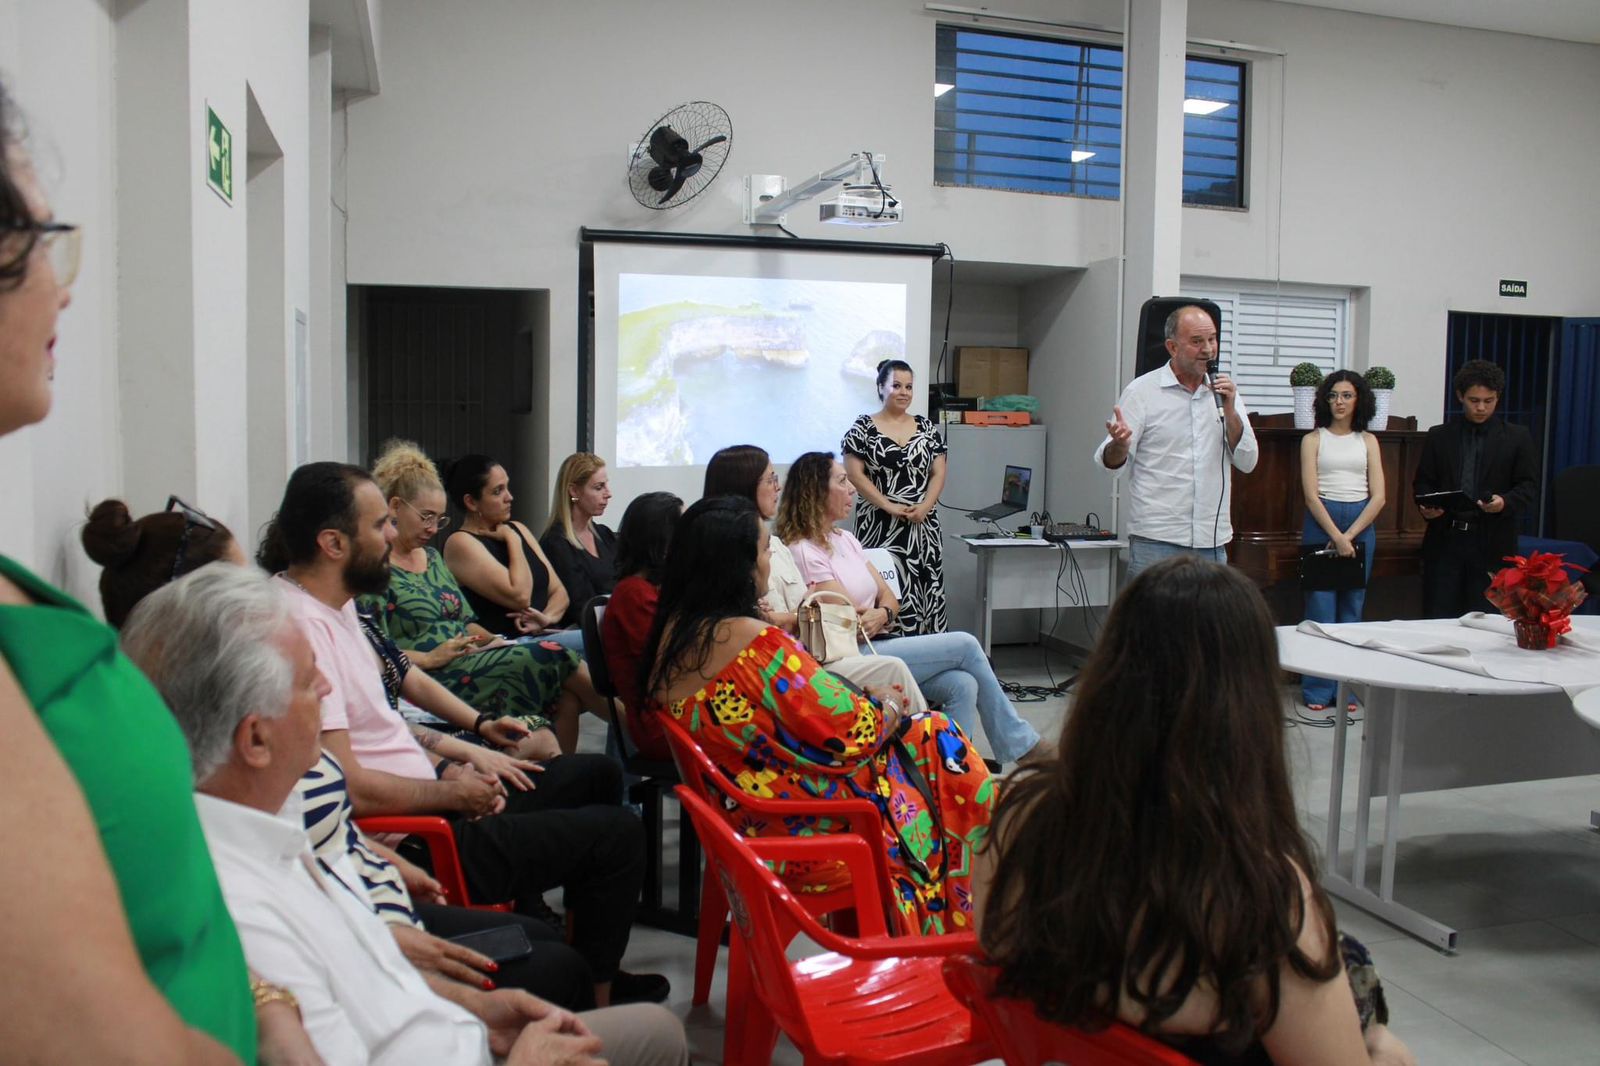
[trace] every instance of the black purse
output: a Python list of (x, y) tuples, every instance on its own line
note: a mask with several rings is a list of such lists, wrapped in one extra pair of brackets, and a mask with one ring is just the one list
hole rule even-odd
[(1340, 557), (1326, 547), (1302, 546), (1300, 550), (1299, 574), (1302, 591), (1330, 591), (1343, 592), (1365, 587), (1367, 583), (1366, 552), (1359, 547), (1351, 557)]

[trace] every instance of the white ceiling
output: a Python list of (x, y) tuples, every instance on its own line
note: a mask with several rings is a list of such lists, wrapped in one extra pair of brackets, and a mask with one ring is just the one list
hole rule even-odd
[(1600, 0), (1277, 0), (1282, 2), (1462, 27), (1520, 34), (1590, 44), (1600, 44)]

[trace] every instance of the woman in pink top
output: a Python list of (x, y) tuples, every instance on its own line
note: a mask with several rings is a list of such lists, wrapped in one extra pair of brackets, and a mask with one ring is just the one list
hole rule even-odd
[(928, 699), (940, 703), (970, 737), (975, 735), (975, 718), (981, 720), (997, 760), (1003, 763), (1033, 761), (1051, 754), (1031, 724), (1021, 717), (1006, 696), (976, 638), (965, 632), (895, 636), (900, 604), (854, 535), (833, 525), (849, 516), (856, 492), (844, 468), (831, 453), (813, 452), (800, 456), (791, 467), (777, 514), (776, 533), (789, 547), (807, 587), (844, 593), (856, 607), (862, 633), (872, 641), (875, 649), (903, 660)]

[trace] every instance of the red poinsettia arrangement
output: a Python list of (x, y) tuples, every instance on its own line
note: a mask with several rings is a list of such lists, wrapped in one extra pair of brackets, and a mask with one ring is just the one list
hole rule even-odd
[(1555, 648), (1560, 635), (1571, 628), (1570, 613), (1587, 598), (1583, 586), (1571, 580), (1568, 570), (1587, 572), (1586, 568), (1566, 562), (1561, 554), (1534, 551), (1528, 556), (1506, 556), (1505, 561), (1512, 564), (1494, 575), (1485, 597), (1514, 622), (1519, 647)]

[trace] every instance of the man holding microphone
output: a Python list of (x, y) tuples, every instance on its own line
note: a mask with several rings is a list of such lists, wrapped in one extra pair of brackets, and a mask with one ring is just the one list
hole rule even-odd
[(1248, 474), (1258, 462), (1259, 450), (1243, 401), (1229, 376), (1210, 370), (1217, 351), (1218, 329), (1206, 310), (1191, 304), (1172, 311), (1165, 323), (1165, 343), (1170, 362), (1135, 379), (1124, 389), (1095, 456), (1096, 463), (1117, 476), (1131, 470), (1127, 493), (1130, 548), (1127, 579), (1158, 560), (1177, 554), (1196, 554), (1225, 563), (1225, 547), (1232, 537), (1229, 509), (1232, 466)]

